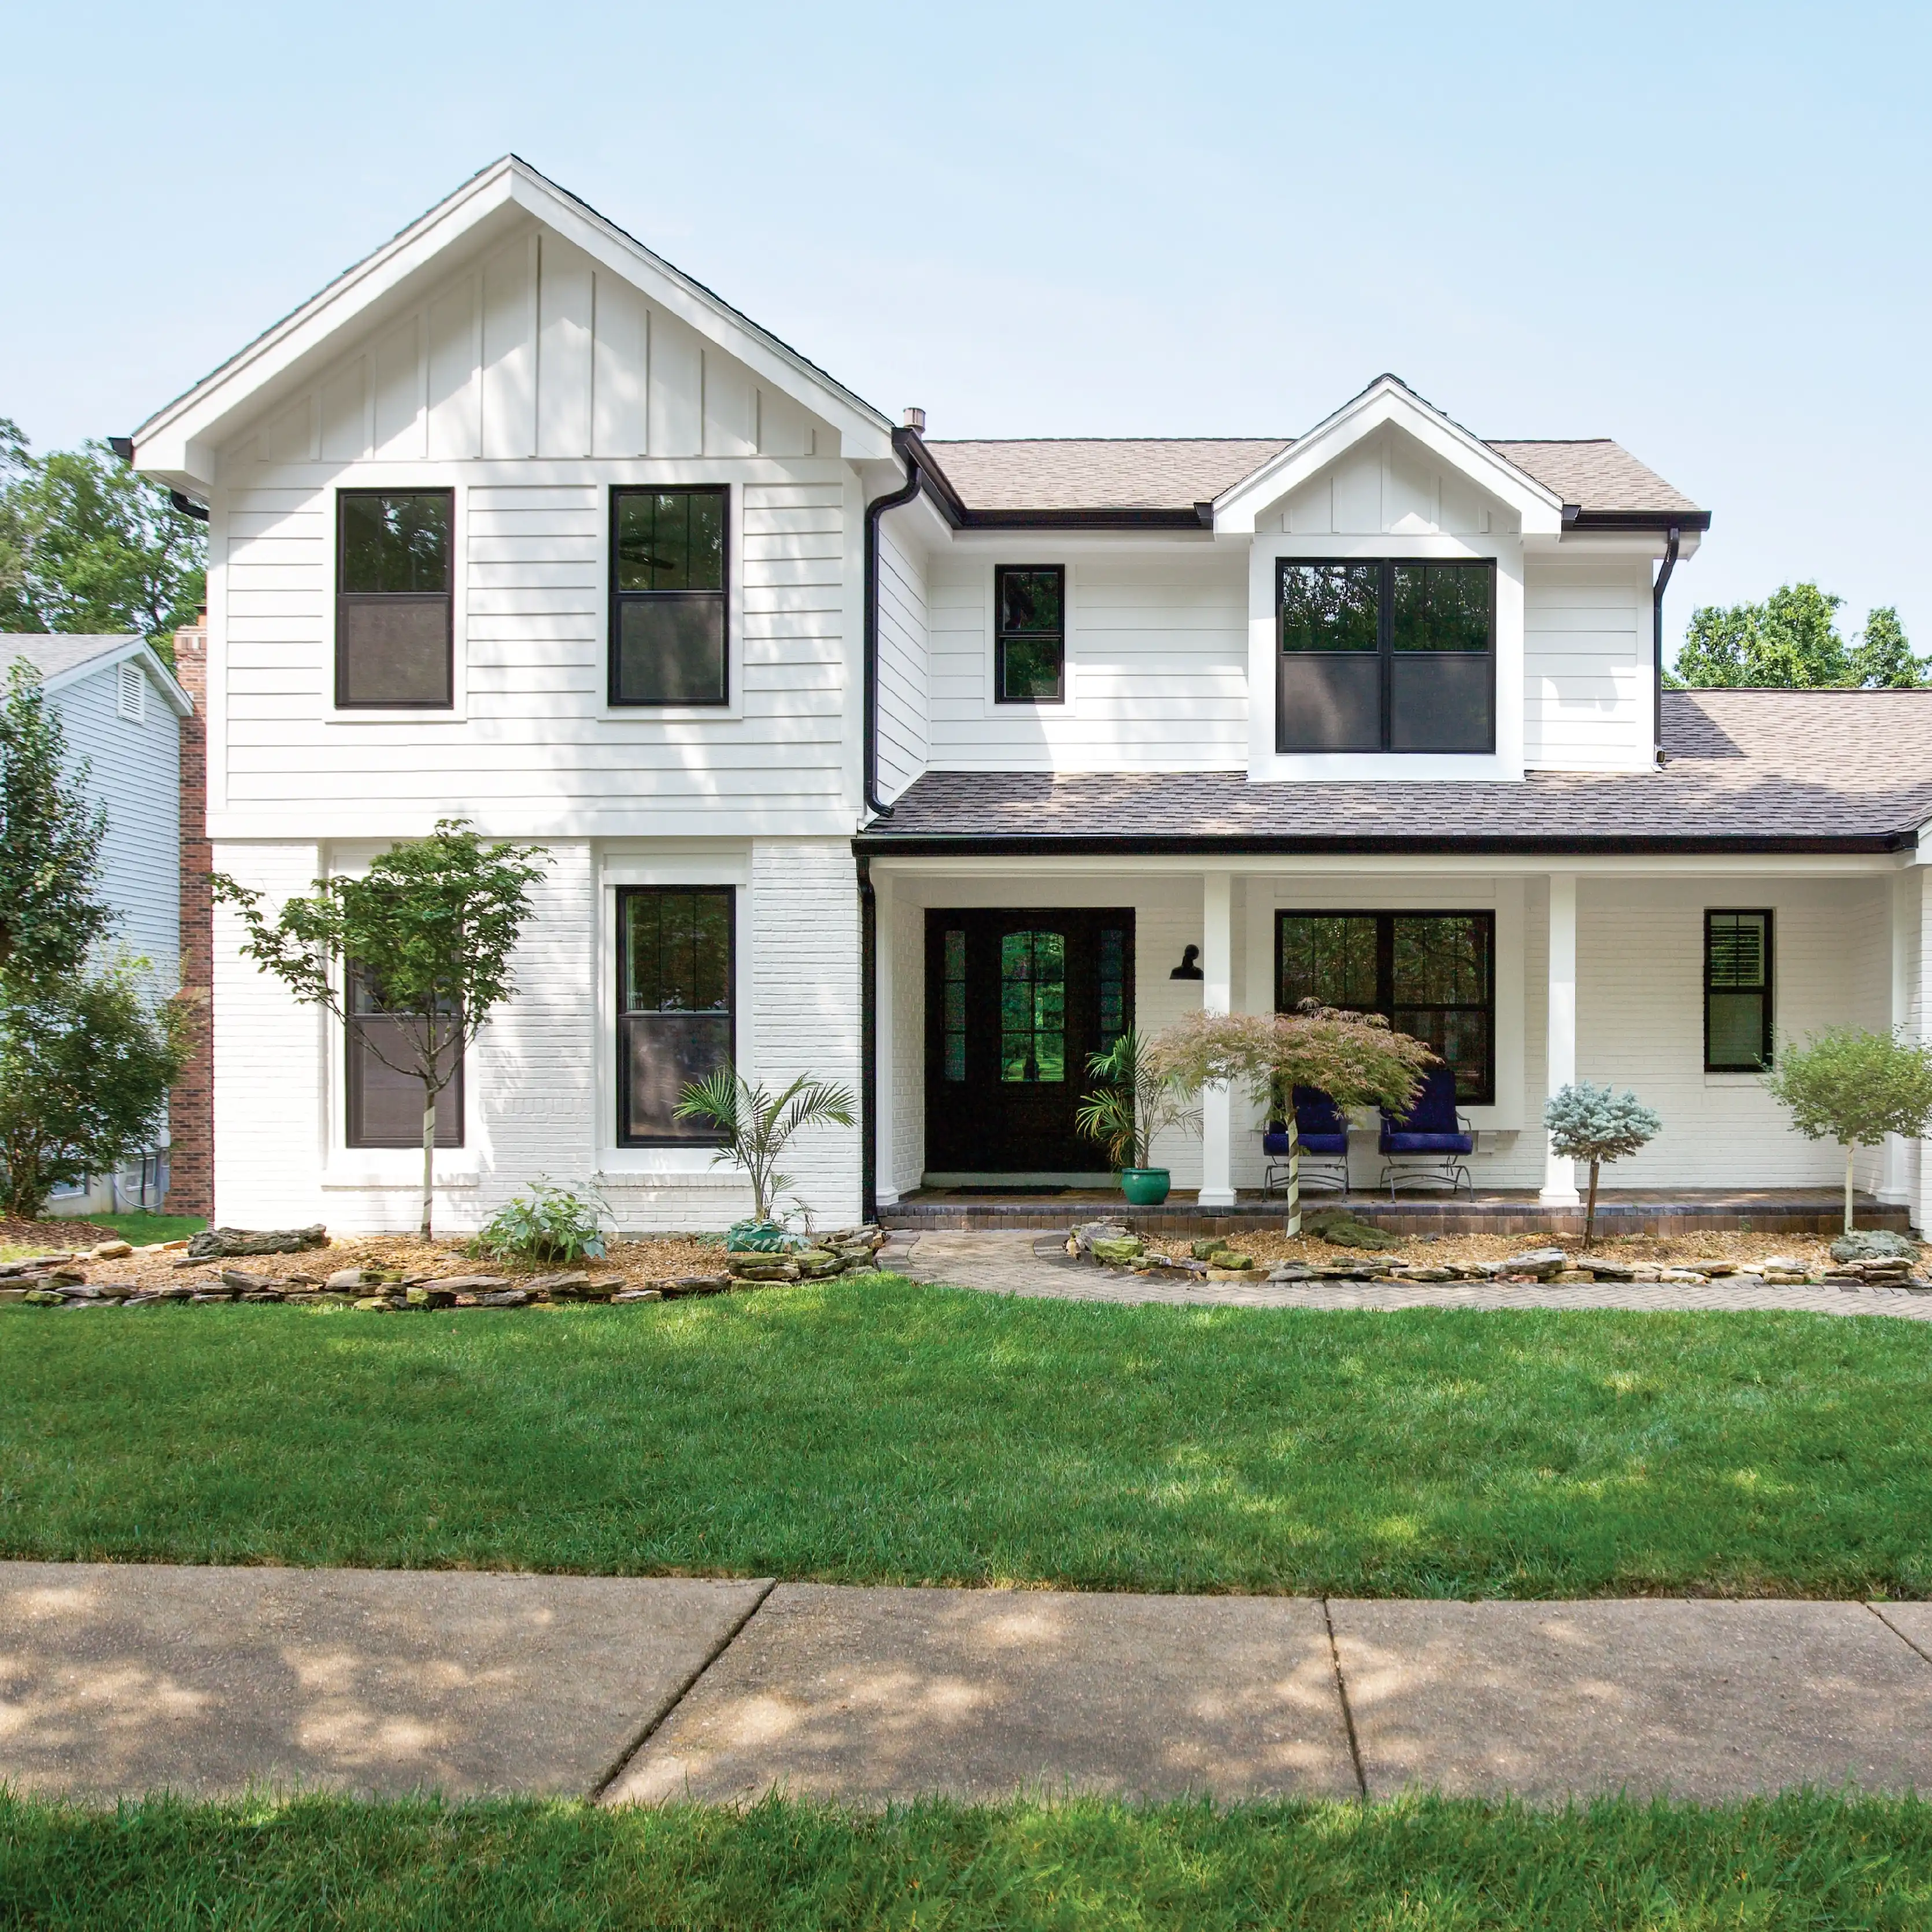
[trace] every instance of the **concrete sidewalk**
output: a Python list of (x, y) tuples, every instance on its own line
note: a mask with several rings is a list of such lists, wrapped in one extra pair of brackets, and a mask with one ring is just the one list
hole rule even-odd
[(0, 1563), (0, 1779), (25, 1790), (101, 1798), (166, 1786), (203, 1796), (295, 1785), (381, 1795), (418, 1789), (572, 1793), (612, 1802), (747, 1799), (772, 1787), (865, 1804), (935, 1792), (971, 1799), (1077, 1789), (1148, 1799), (1177, 1795), (1388, 1796), (1412, 1784), (1546, 1800), (1618, 1789), (1714, 1799), (1801, 1784), (1932, 1790), (1932, 1605), (1660, 1600), (1478, 1604), (833, 1587), (706, 1580)]

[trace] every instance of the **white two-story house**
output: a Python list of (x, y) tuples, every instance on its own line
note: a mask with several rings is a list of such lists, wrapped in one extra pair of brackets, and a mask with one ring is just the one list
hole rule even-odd
[[(808, 1071), (863, 1094), (863, 1130), (815, 1132), (790, 1163), (815, 1213), (838, 1222), (925, 1186), (1079, 1181), (1106, 1167), (1072, 1123), (1088, 1055), (1130, 1023), (1152, 1030), (1194, 1006), (1265, 1012), (1309, 998), (1386, 1012), (1442, 1054), (1479, 1142), (1476, 1185), (1576, 1198), (1540, 1125), (1546, 1094), (1575, 1076), (1631, 1085), (1663, 1115), (1664, 1132), (1617, 1178), (1653, 1187), (1829, 1184), (1840, 1155), (1791, 1133), (1756, 1079), (1775, 1042), (1831, 1023), (1920, 1027), (1928, 951), (1920, 826), (1932, 813), (1932, 692), (1663, 692), (1658, 661), (1664, 584), (1696, 550), (1708, 515), (1613, 442), (1486, 439), (1384, 376), (1302, 435), (1231, 440), (946, 442), (892, 420), (524, 164), (509, 158), (482, 172), (139, 430), (137, 466), (208, 506), (209, 827), (217, 867), (280, 896), (455, 814), (550, 854), (513, 1003), (490, 1022), (445, 1107), (438, 1220), (471, 1226), (536, 1174), (598, 1185), (626, 1229), (723, 1226), (748, 1195), (674, 1105), (684, 1082), (728, 1058), (768, 1082)], [(214, 1005), (216, 1213), (226, 1222), (402, 1227), (413, 1217), (415, 1118), (357, 1037), (284, 997), (217, 924)], [(1202, 1125), (1158, 1152), (1205, 1208), (1260, 1182), (1262, 1124), (1245, 1097), (1209, 1095)], [(1917, 1147), (1874, 1150), (1864, 1182), (1923, 1220)], [(1379, 1172), (1372, 1131), (1358, 1136), (1358, 1180)]]

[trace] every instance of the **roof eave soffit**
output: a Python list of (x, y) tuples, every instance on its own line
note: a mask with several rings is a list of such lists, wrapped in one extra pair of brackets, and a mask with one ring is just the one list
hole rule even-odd
[(1365, 440), (1388, 428), (1396, 428), (1519, 516), (1524, 536), (1560, 536), (1563, 529), (1562, 499), (1403, 387), (1386, 378), (1214, 500), (1214, 526), (1216, 535), (1252, 535), (1268, 512)]
[(320, 374), (342, 352), (346, 334), (376, 328), (530, 218), (549, 228), (841, 433), (842, 453), (855, 460), (891, 457), (891, 424), (883, 415), (744, 322), (668, 263), (523, 165), (508, 160), (477, 176), (149, 419), (135, 434), (135, 467), (178, 488), (204, 490), (212, 484), (217, 450), (243, 424)]

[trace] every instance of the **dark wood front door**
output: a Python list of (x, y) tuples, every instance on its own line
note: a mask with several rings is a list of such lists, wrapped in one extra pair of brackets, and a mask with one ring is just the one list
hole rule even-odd
[(1134, 918), (1131, 908), (928, 910), (927, 914), (926, 1169), (932, 1173), (1069, 1174), (1106, 1172), (1106, 1150), (1076, 1131), (1074, 1116), (1082, 1095), (1091, 1088), (1088, 1056), (1111, 1046), (1132, 1016)]

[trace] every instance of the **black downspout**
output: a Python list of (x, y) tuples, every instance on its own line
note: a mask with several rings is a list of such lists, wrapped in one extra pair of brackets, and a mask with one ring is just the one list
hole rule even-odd
[(862, 1221), (870, 1225), (878, 1219), (877, 1158), (878, 1100), (877, 1096), (876, 981), (877, 920), (875, 891), (870, 878), (868, 858), (860, 855), (856, 860), (861, 922), (862, 1027), (862, 1106), (861, 1108)]
[(892, 810), (878, 797), (879, 572), (878, 556), (880, 519), (886, 512), (910, 502), (920, 493), (922, 471), (909, 452), (914, 432), (902, 428), (892, 431), (892, 448), (907, 465), (908, 480), (899, 489), (871, 501), (866, 506), (864, 532), (863, 640), (863, 802), (865, 811), (874, 818), (890, 818)]
[(1659, 769), (1666, 763), (1662, 728), (1662, 701), (1664, 686), (1662, 657), (1664, 632), (1663, 608), (1665, 591), (1678, 557), (1681, 527), (1673, 524), (1669, 527), (1665, 554), (1653, 588), (1654, 761)]

